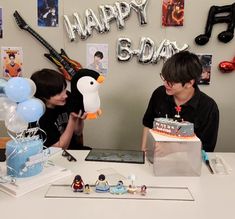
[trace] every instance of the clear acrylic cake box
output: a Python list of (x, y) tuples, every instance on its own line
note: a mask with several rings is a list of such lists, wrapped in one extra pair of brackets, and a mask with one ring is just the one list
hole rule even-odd
[[(201, 152), (201, 141), (197, 136), (193, 137), (182, 139), (174, 137), (170, 137), (163, 135), (157, 133), (152, 130), (149, 130), (147, 145), (148, 149), (147, 150), (147, 157), (151, 163), (153, 163), (154, 174), (157, 176), (200, 176), (201, 174), (202, 159)], [(157, 142), (161, 149), (159, 153), (155, 151), (155, 143)]]

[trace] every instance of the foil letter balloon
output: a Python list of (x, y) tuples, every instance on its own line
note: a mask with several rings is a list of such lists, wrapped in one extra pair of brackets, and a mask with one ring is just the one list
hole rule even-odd
[(71, 24), (71, 23), (67, 15), (64, 15), (64, 24), (69, 38), (71, 42), (75, 40), (76, 37), (74, 32), (75, 28), (75, 26)]
[(130, 5), (128, 3), (124, 2), (116, 2), (115, 4), (117, 12), (117, 25), (119, 29), (123, 29), (124, 27), (125, 22), (123, 21), (126, 19), (130, 16), (131, 10)]
[(135, 0), (131, 2), (130, 5), (136, 12), (138, 15), (139, 23), (142, 25), (147, 24), (146, 5), (147, 7), (148, 0)]
[(110, 24), (117, 16), (117, 14), (113, 6), (109, 5), (104, 5), (99, 6), (100, 10), (101, 13), (100, 13), (104, 28), (104, 32), (106, 32), (110, 31)]
[(177, 45), (176, 42), (172, 42), (166, 39), (164, 39), (160, 44), (158, 48), (154, 53), (153, 57), (151, 61), (152, 63), (156, 63), (161, 59), (163, 59), (164, 62), (173, 55), (178, 52), (186, 50), (188, 47), (187, 43), (186, 45), (185, 43), (180, 49)]
[(140, 43), (139, 60), (140, 63), (149, 63), (151, 60), (154, 53), (154, 43), (150, 38), (146, 37), (142, 37)]
[(82, 22), (80, 17), (78, 13), (75, 13), (73, 14), (74, 18), (75, 28), (74, 28), (75, 30), (78, 34), (82, 40), (86, 39), (90, 36), (89, 35), (86, 29), (84, 24)]
[(133, 56), (133, 51), (130, 49), (131, 45), (131, 40), (127, 38), (119, 38), (117, 44), (117, 57), (119, 61), (126, 61), (130, 60)]
[(88, 9), (85, 11), (86, 21), (86, 29), (89, 36), (92, 34), (92, 30), (95, 29), (99, 32), (97, 33), (103, 33), (104, 31), (103, 32), (103, 27), (100, 23), (92, 9)]

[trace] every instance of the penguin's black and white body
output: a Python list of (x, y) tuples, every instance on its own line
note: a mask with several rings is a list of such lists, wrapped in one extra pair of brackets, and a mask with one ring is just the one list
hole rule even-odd
[(100, 100), (98, 92), (100, 85), (104, 80), (104, 76), (101, 75), (97, 72), (93, 70), (89, 69), (80, 69), (77, 74), (74, 75), (71, 81), (71, 111), (77, 112), (81, 111), (87, 113), (87, 118), (90, 119), (97, 118), (97, 116), (101, 114), (100, 105)]

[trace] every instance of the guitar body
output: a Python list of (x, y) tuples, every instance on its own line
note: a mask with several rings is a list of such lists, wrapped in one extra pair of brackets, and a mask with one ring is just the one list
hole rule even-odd
[[(45, 58), (46, 57), (53, 63), (57, 66), (59, 70), (64, 76), (66, 80), (71, 81), (72, 77), (60, 62), (60, 61), (56, 59), (53, 55), (49, 54), (44, 54)], [(70, 67), (76, 71), (76, 72), (80, 69), (82, 68), (81, 64), (78, 62), (69, 58), (63, 49), (61, 49), (60, 57), (61, 56), (68, 64), (69, 62)]]
[(64, 75), (65, 79), (69, 80), (70, 81), (74, 75), (78, 72), (78, 70), (82, 68), (81, 64), (78, 62), (69, 58), (64, 50), (62, 48), (60, 54), (44, 39), (29, 26), (20, 15), (16, 10), (13, 15), (14, 15), (16, 22), (20, 28), (27, 31), (32, 35), (42, 44), (49, 50), (49, 54), (44, 54), (44, 56), (48, 58), (51, 62), (55, 64), (63, 75)]

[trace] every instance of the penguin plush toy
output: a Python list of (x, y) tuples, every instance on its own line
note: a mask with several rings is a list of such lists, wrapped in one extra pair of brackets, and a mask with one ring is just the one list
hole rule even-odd
[(101, 113), (100, 106), (100, 100), (98, 92), (100, 85), (104, 80), (104, 76), (101, 75), (97, 72), (93, 70), (84, 68), (79, 70), (78, 70), (77, 74), (75, 74), (71, 80), (71, 97), (70, 108), (71, 112), (77, 112), (82, 111), (82, 113), (86, 112), (87, 114), (87, 119), (94, 119), (98, 117)]

